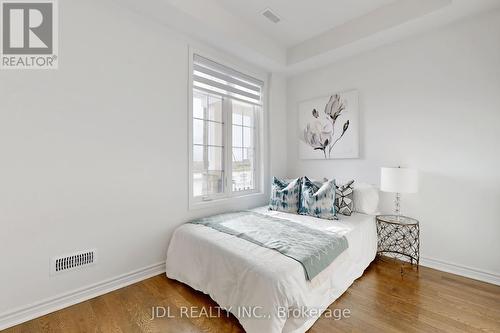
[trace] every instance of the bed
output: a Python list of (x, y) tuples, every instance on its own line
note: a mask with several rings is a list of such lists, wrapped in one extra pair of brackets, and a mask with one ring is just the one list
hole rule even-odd
[(254, 209), (253, 212), (288, 220), (311, 228), (346, 236), (349, 247), (337, 257), (320, 273), (308, 281), (304, 276), (304, 268), (299, 262), (278, 252), (203, 225), (187, 223), (176, 229), (169, 245), (166, 263), (166, 275), (208, 295), (222, 307), (235, 315), (247, 332), (304, 332), (311, 327), (325, 309), (347, 290), (354, 280), (360, 277), (376, 255), (377, 239), (374, 215), (354, 213), (350, 216), (341, 216), (338, 221), (324, 220), (313, 217), (268, 210), (267, 206)]

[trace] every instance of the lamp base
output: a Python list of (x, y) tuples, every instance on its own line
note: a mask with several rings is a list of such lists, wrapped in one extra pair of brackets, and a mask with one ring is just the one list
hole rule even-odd
[(395, 202), (394, 200), (395, 206), (395, 215), (397, 216), (397, 220), (400, 221), (401, 213), (401, 195), (400, 193), (396, 193), (395, 198)]

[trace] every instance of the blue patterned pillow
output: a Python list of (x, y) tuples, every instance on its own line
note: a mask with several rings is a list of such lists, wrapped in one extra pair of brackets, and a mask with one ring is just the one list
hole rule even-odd
[(334, 180), (325, 181), (320, 187), (319, 184), (313, 182), (306, 177), (303, 177), (300, 203), (299, 214), (313, 216), (325, 219), (337, 219), (335, 207), (335, 192), (336, 188)]
[(289, 213), (297, 213), (299, 204), (301, 177), (290, 181), (283, 180), (276, 177), (273, 177), (271, 193), (271, 197), (269, 207), (270, 211), (271, 210), (281, 211)]

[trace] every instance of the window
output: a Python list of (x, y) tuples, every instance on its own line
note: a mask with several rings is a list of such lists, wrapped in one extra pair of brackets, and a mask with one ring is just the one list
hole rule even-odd
[(191, 199), (193, 203), (254, 193), (259, 190), (260, 169), (259, 158), (259, 132), (262, 110), (262, 98), (263, 82), (194, 53), (192, 65), (192, 113), (190, 139), (192, 151), (190, 155)]

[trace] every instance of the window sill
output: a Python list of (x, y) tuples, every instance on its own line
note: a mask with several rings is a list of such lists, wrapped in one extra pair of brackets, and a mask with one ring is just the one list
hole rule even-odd
[(197, 210), (206, 208), (219, 207), (223, 205), (229, 205), (242, 200), (247, 199), (251, 200), (253, 199), (257, 199), (261, 196), (264, 200), (265, 192), (256, 191), (255, 192), (251, 192), (239, 195), (236, 194), (232, 196), (210, 200), (202, 201), (196, 201), (190, 198), (189, 205), (189, 210)]

